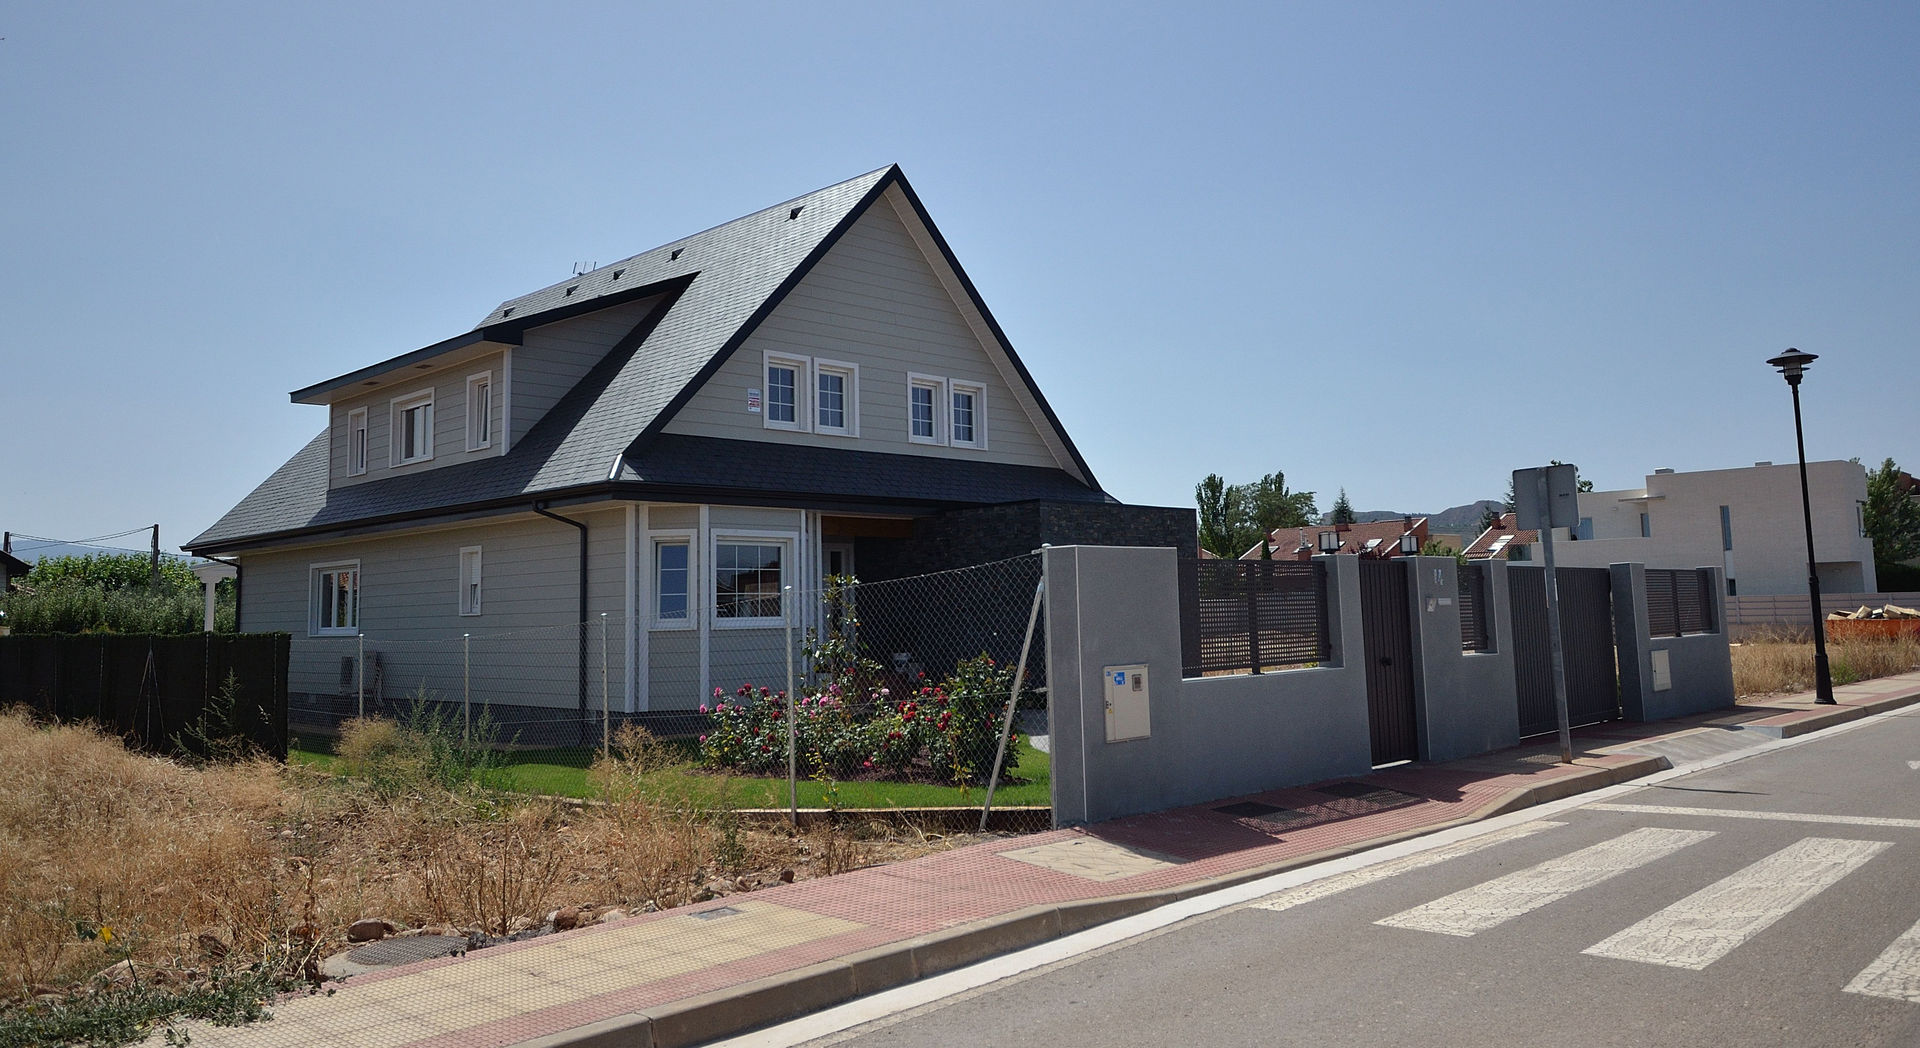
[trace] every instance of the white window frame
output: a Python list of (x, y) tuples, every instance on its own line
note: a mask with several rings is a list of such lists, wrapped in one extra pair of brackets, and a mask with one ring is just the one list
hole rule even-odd
[[(359, 632), (358, 621), (364, 580), (359, 559), (309, 564), (309, 636), (356, 636)], [(352, 608), (352, 623), (345, 625), (324, 625), (325, 611), (332, 607), (330, 599), (323, 604), (321, 581), (324, 575), (349, 572), (353, 573)]]
[[(986, 387), (984, 383), (958, 379), (948, 379), (948, 444), (953, 447), (984, 450), (988, 447)], [(961, 394), (970, 394), (973, 399), (973, 440), (960, 440), (952, 404), (953, 398)]]
[[(701, 561), (697, 529), (652, 530), (648, 534), (648, 569), (651, 573), (648, 619), (652, 630), (692, 630), (698, 627), (701, 604), (700, 599), (702, 588), (700, 567)], [(685, 617), (678, 619), (661, 618), (660, 601), (661, 596), (659, 551), (661, 546), (684, 545), (687, 550), (686, 593), (687, 607)]]
[[(492, 406), (493, 402), (492, 371), (488, 370), (468, 376), (466, 383), (466, 450), (470, 452), (489, 449), (493, 442)], [(484, 391), (478, 395), (481, 401), (476, 412), (476, 390)]]
[(346, 440), (347, 460), (347, 476), (360, 476), (366, 474), (370, 455), (369, 411), (365, 406), (349, 410), (347, 417), (347, 436)]
[[(802, 432), (807, 432), (812, 416), (812, 363), (811, 358), (769, 351), (763, 354), (763, 364), (760, 375), (764, 388), (762, 400), (763, 428)], [(794, 371), (794, 419), (790, 421), (776, 421), (773, 416), (773, 388), (770, 372), (776, 366)]]
[[(791, 532), (726, 531), (711, 533), (707, 545), (708, 567), (703, 574), (703, 590), (713, 629), (736, 629), (777, 628), (785, 625), (790, 608), (788, 602), (796, 568), (795, 553), (798, 548), (798, 534)], [(720, 601), (718, 593), (719, 546), (730, 545), (776, 545), (782, 547), (781, 564), (780, 614), (772, 616), (743, 617), (721, 617), (719, 613)]]
[(468, 546), (458, 549), (458, 608), (460, 616), (477, 616), (481, 614), (484, 600), (482, 546)]
[[(914, 373), (907, 373), (907, 437), (910, 443), (939, 446), (947, 444), (945, 420), (950, 404), (946, 378)], [(928, 436), (920, 436), (914, 432), (914, 391), (925, 389), (931, 393), (932, 419), (932, 433)]]
[[(813, 363), (814, 432), (826, 435), (859, 437), (859, 370), (857, 364), (816, 358)], [(820, 399), (819, 384), (826, 376), (836, 376), (842, 379), (842, 426), (829, 426), (820, 416)]]
[[(435, 388), (428, 388), (393, 398), (390, 403), (390, 466), (396, 467), (429, 461), (433, 458), (434, 444), (434, 408)], [(425, 411), (423, 416), (425, 433), (423, 453), (412, 457), (405, 457), (405, 432), (403, 420), (406, 413), (424, 407)]]

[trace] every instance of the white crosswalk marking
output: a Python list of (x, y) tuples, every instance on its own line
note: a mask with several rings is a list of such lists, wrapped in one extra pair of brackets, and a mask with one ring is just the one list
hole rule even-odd
[(1838, 881), (1892, 843), (1814, 837), (1803, 839), (1693, 894), (1588, 949), (1586, 954), (1696, 970), (1703, 969)]
[(1912, 819), (1807, 813), (1756, 811), (1699, 807), (1689, 807), (1601, 802), (1586, 805), (1587, 810), (1643, 814), (1679, 815), (1767, 821), (1808, 822), (1880, 828), (1920, 829), (1920, 820)]
[(1670, 854), (1686, 846), (1715, 835), (1710, 831), (1643, 828), (1467, 889), (1376, 922), (1377, 924), (1465, 937), (1497, 925)]
[(1903, 1000), (1920, 1004), (1920, 923), (1915, 923), (1843, 989), (1850, 993)]
[(1565, 825), (1558, 822), (1540, 821), (1507, 828), (1440, 848), (1301, 885), (1271, 895), (1249, 904), (1253, 908), (1282, 911), (1420, 868), (1433, 865), (1507, 841), (1526, 837), (1544, 830)]

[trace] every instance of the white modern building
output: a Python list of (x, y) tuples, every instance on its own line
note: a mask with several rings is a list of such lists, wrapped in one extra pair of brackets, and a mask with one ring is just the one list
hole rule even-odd
[[(1579, 527), (1556, 530), (1555, 561), (1568, 566), (1600, 566), (1630, 561), (1663, 568), (1723, 566), (1730, 595), (1806, 594), (1806, 545), (1798, 465), (1761, 462), (1751, 467), (1690, 472), (1661, 469), (1646, 477), (1642, 488), (1586, 492), (1578, 495)], [(1867, 488), (1863, 466), (1853, 461), (1819, 461), (1807, 465), (1819, 583), (1824, 593), (1870, 593), (1877, 589), (1872, 547), (1862, 525)]]

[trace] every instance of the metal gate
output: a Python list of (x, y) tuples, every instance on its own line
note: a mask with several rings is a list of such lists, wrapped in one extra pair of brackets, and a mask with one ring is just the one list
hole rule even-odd
[[(1570, 725), (1577, 726), (1620, 718), (1610, 593), (1612, 577), (1608, 568), (1556, 568), (1559, 587), (1562, 644), (1566, 671)], [(1554, 732), (1557, 728), (1543, 567), (1510, 565), (1508, 571), (1520, 733), (1523, 737)]]
[(1406, 564), (1399, 560), (1359, 560), (1366, 675), (1373, 762), (1374, 766), (1418, 758), (1408, 573)]

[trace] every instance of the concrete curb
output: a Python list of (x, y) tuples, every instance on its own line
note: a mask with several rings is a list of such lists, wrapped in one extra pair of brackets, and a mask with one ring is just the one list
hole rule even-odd
[(782, 1021), (1180, 901), (1289, 870), (1347, 856), (1642, 777), (1672, 767), (1666, 757), (1640, 757), (1604, 765), (1584, 764), (1580, 773), (1513, 790), (1460, 817), (1164, 889), (1089, 900), (1036, 906), (930, 935), (894, 943), (585, 1026), (521, 1042), (512, 1048), (685, 1048)]

